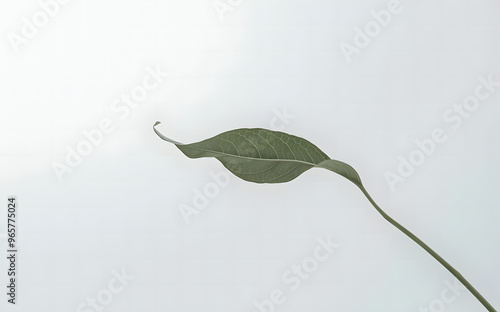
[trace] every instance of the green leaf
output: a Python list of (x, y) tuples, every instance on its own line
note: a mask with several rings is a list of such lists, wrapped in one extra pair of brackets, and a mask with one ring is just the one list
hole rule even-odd
[(189, 158), (216, 157), (227, 169), (240, 178), (247, 181), (258, 183), (279, 183), (291, 181), (309, 169), (314, 167), (327, 169), (343, 176), (359, 186), (363, 185), (358, 174), (350, 165), (330, 158), (316, 146), (310, 142), (302, 138), (281, 132), (258, 128), (245, 128), (228, 131), (199, 142), (188, 144), (183, 144), (166, 137), (155, 128), (161, 122), (156, 122), (153, 128), (157, 135), (164, 140), (174, 144)]
[(165, 137), (155, 127), (161, 122), (156, 122), (153, 129), (160, 138), (174, 144), (189, 158), (215, 157), (229, 170), (237, 176), (247, 181), (259, 183), (277, 183), (286, 182), (294, 179), (309, 169), (314, 167), (327, 169), (343, 176), (358, 186), (363, 193), (378, 212), (390, 223), (425, 250), (451, 273), (478, 299), (489, 312), (496, 312), (489, 302), (453, 267), (415, 235), (393, 219), (378, 206), (368, 193), (362, 184), (359, 175), (350, 165), (330, 158), (312, 143), (302, 138), (281, 132), (258, 128), (247, 128), (228, 131), (208, 139), (193, 144), (184, 144)]

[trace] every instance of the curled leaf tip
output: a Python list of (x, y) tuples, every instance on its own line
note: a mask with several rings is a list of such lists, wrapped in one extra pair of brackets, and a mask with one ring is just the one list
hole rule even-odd
[(154, 125), (153, 128), (154, 132), (163, 140), (172, 143), (176, 145), (182, 145), (182, 143), (176, 141), (169, 138), (165, 136), (161, 133), (155, 128), (157, 125), (161, 123), (162, 122), (157, 121)]

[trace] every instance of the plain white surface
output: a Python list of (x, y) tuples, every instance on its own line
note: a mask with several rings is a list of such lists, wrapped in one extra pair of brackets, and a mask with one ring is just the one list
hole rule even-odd
[[(189, 144), (231, 129), (246, 127), (278, 128), (310, 140), (331, 157), (348, 162), (358, 170), (366, 186), (378, 204), (452, 263), (496, 308), (500, 308), (499, 158), (500, 154), (498, 89), (455, 130), (442, 118), (446, 111), (475, 93), (479, 76), (500, 79), (499, 1), (401, 1), (402, 12), (392, 16), (391, 22), (348, 64), (339, 45), (353, 42), (356, 27), (362, 28), (374, 18), (369, 12), (385, 9), (390, 1), (315, 0), (309, 1), (229, 1), (236, 6), (220, 20), (211, 0), (129, 1), (72, 1), (62, 7), (17, 53), (8, 38), (10, 33), (20, 33), (24, 22), (42, 9), (37, 1), (5, 2), (0, 13), (1, 44), (0, 165), (0, 283), (6, 284), (5, 235), (7, 195), (19, 197), (19, 304), (15, 307), (6, 303), (6, 295), (0, 295), (1, 311), (218, 311), (257, 311), (252, 302), (267, 300), (274, 289), (283, 290), (287, 300), (274, 311), (419, 311), (420, 307), (441, 311), (442, 293), (454, 279), (442, 266), (380, 217), (354, 185), (330, 172), (312, 169), (288, 184), (256, 185), (231, 176), (229, 182), (188, 225), (178, 210), (182, 204), (191, 205), (195, 193), (213, 182), (210, 172), (226, 172), (215, 159), (188, 160), (176, 147), (160, 140), (152, 131), (153, 122), (161, 120), (160, 131), (176, 140)], [(397, 171), (400, 155), (407, 158), (416, 149), (415, 140), (429, 138), (435, 128), (444, 128), (448, 137), (393, 193), (383, 174)], [(103, 118), (110, 118), (116, 128), (60, 182), (53, 170), (53, 162), (65, 162), (67, 146), (73, 148), (84, 139), (82, 131), (96, 128)], [(330, 236), (341, 245), (293, 292), (281, 279), (287, 270), (313, 255), (319, 237)], [(170, 74), (125, 118), (112, 110), (113, 103), (141, 83), (149, 68), (157, 67)], [(446, 311), (486, 311), (465, 289), (445, 306)], [(108, 299), (115, 275), (123, 269), (134, 278)], [(87, 298), (97, 298), (98, 309), (88, 306)], [(283, 123), (278, 112), (291, 114)]]

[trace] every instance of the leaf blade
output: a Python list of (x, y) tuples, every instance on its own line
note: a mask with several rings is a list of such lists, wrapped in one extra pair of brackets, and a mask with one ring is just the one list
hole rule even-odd
[(156, 134), (165, 141), (175, 144), (187, 157), (192, 158), (213, 157), (219, 160), (227, 169), (240, 178), (249, 182), (262, 183), (281, 183), (291, 181), (313, 167), (324, 168), (342, 175), (357, 185), (362, 185), (357, 172), (349, 165), (339, 161), (331, 159), (315, 145), (302, 138), (282, 132), (259, 128), (244, 128), (227, 131), (205, 140), (189, 144), (184, 144), (173, 140), (160, 133), (156, 128), (158, 121), (153, 127)]

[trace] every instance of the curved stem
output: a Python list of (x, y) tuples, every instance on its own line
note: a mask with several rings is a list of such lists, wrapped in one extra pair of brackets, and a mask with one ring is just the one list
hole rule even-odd
[(400, 224), (393, 219), (382, 210), (375, 202), (371, 197), (366, 190), (363, 185), (358, 184), (358, 186), (370, 202), (381, 215), (390, 223), (402, 232), (425, 250), (434, 258), (440, 263), (462, 283), (481, 303), (489, 312), (497, 312), (491, 305), (470, 283), (453, 267), (447, 262), (438, 254), (427, 245), (421, 240)]

